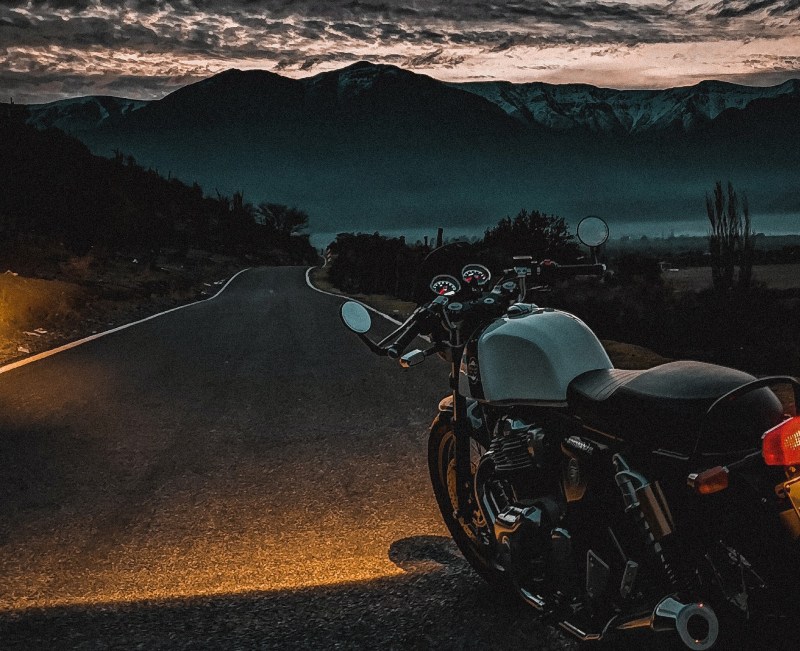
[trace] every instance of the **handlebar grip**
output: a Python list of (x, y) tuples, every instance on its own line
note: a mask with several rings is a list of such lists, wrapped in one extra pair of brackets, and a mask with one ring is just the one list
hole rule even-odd
[(419, 333), (420, 329), (419, 321), (414, 321), (409, 326), (391, 346), (387, 350), (387, 356), (392, 359), (396, 359), (399, 358), (405, 349)]

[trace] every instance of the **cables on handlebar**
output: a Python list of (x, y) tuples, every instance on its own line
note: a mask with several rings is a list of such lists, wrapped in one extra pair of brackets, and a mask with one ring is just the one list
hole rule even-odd
[(392, 359), (396, 359), (400, 357), (405, 349), (418, 334), (420, 330), (418, 322), (413, 322), (408, 328), (387, 350), (387, 356)]

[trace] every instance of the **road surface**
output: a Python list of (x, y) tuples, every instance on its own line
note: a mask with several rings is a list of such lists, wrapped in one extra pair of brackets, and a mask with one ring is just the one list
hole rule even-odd
[(426, 429), (446, 385), (446, 367), (436, 359), (409, 371), (371, 355), (338, 321), (338, 299), (309, 290), (300, 268), (264, 268), (244, 272), (219, 296), (0, 375), (0, 649), (201, 648), (563, 648), (571, 644), (512, 601), (500, 599), (476, 578), (448, 540), (430, 492), (425, 455)]

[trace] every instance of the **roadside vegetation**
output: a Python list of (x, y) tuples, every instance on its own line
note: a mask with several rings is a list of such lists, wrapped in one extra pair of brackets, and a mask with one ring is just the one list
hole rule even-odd
[(0, 363), (151, 313), (213, 294), (225, 278), (247, 265), (312, 264), (318, 259), (306, 233), (309, 215), (299, 209), (267, 202), (254, 207), (242, 194), (207, 196), (197, 184), (189, 186), (174, 178), (164, 178), (119, 151), (112, 160), (92, 155), (82, 143), (55, 129), (40, 131), (24, 124), (24, 115), (0, 105)]
[[(733, 366), (758, 374), (800, 374), (800, 280), (792, 246), (780, 251), (763, 252), (752, 246), (759, 238), (749, 237), (747, 245), (742, 244), (751, 228), (735, 203), (732, 209), (727, 202), (736, 195), (730, 187), (722, 208), (722, 225), (705, 242), (706, 250), (684, 251), (685, 258), (706, 262), (691, 272), (707, 275), (705, 284), (673, 284), (662, 260), (648, 252), (599, 251), (610, 272), (601, 282), (569, 282), (531, 293), (531, 301), (570, 311), (585, 321), (600, 336), (618, 367), (641, 368), (673, 358), (687, 358)], [(402, 238), (387, 238), (377, 233), (370, 235), (340, 234), (329, 249), (329, 283), (347, 294), (382, 294), (406, 301), (422, 301), (428, 298), (427, 283), (438, 273), (457, 275), (465, 262), (476, 261), (487, 265), (495, 276), (512, 264), (511, 255), (528, 254), (537, 259), (550, 258), (562, 263), (581, 262), (581, 252), (564, 220), (534, 211), (521, 211), (515, 218), (503, 218), (496, 227), (487, 230), (483, 239), (472, 243), (451, 243), (433, 265), (423, 261), (433, 247), (426, 243), (407, 244)], [(768, 286), (761, 279), (774, 277), (751, 263), (763, 259), (782, 263), (775, 286)], [(717, 203), (710, 204), (717, 218)], [(723, 191), (718, 183), (714, 196)]]

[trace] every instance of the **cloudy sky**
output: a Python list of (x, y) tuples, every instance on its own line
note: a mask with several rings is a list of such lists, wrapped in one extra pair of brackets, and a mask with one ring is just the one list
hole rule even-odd
[(110, 2), (87, 0), (14, 0), (0, 3), (0, 100), (30, 103), (88, 94), (105, 94), (150, 99), (227, 68), (272, 70), (293, 77), (308, 76), (363, 60), (393, 64), (450, 81), (502, 79), (514, 81), (580, 82), (620, 88), (664, 88), (713, 78), (755, 85), (770, 85), (800, 76), (800, 0), (550, 0), (485, 2), (477, 0), (202, 0), (118, 0)]

